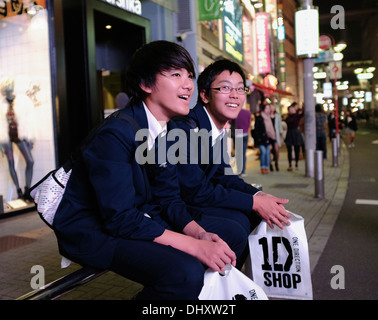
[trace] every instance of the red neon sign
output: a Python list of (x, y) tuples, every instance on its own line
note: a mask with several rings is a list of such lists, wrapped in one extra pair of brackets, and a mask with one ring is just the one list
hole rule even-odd
[(269, 30), (268, 26), (269, 22), (269, 15), (266, 13), (256, 13), (256, 41), (257, 59), (257, 63), (258, 73), (262, 74), (271, 72), (270, 50), (269, 39)]

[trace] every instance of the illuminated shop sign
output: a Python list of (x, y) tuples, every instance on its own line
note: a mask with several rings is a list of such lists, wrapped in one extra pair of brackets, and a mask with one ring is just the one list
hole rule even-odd
[(318, 56), (319, 48), (319, 14), (317, 9), (308, 9), (304, 10), (300, 10), (295, 12), (295, 29), (296, 49), (296, 53), (299, 58), (312, 58)]
[[(28, 10), (30, 5), (30, 1), (24, 1), (16, 0), (10, 1), (0, 0), (0, 19), (6, 18), (27, 13)], [(37, 5), (46, 8), (46, 1), (44, 0), (34, 0), (34, 5)]]
[(255, 17), (256, 17), (256, 39), (257, 61), (258, 73), (262, 74), (271, 72), (270, 50), (269, 41), (269, 15), (266, 13), (257, 13)]
[(114, 6), (116, 6), (124, 10), (140, 15), (142, 14), (142, 8), (140, 0), (102, 0), (100, 1), (106, 2)]
[(285, 28), (282, 24), (281, 26), (278, 26), (277, 31), (277, 39), (280, 40), (284, 40), (285, 38)]
[(243, 45), (242, 22), (242, 10), (241, 6), (239, 2), (235, 0), (225, 0), (223, 3), (223, 16), (224, 38), (224, 50), (233, 57), (240, 62), (243, 62)]
[(243, 15), (243, 39), (244, 53), (244, 57), (245, 61), (251, 65), (253, 64), (252, 57), (252, 42), (251, 25), (250, 21), (247, 17)]
[(222, 5), (221, 1), (207, 0), (198, 0), (199, 20), (202, 21), (209, 21), (219, 19), (221, 18), (221, 14), (222, 10), (221, 9)]

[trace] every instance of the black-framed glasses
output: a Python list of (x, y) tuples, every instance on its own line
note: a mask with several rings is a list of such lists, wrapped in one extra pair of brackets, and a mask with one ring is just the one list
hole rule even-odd
[(220, 86), (222, 87), (213, 88), (209, 88), (213, 90), (218, 90), (219, 92), (224, 94), (228, 94), (232, 92), (232, 90), (235, 90), (237, 93), (242, 95), (247, 93), (249, 92), (249, 88), (247, 87), (239, 87), (235, 88), (228, 86)]

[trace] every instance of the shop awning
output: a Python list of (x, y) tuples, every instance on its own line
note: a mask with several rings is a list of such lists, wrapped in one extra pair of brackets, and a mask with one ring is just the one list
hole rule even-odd
[(252, 83), (252, 85), (256, 87), (259, 90), (267, 94), (271, 95), (276, 93), (277, 94), (292, 96), (293, 94), (289, 92), (283, 90), (270, 88), (260, 84), (256, 83)]

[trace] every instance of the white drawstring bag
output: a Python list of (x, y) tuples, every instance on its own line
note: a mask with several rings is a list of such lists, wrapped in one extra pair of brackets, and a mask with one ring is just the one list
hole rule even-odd
[(291, 216), (289, 226), (285, 226), (283, 230), (276, 226), (272, 230), (265, 221), (261, 222), (249, 236), (249, 242), (252, 273), (251, 277), (264, 291), (268, 297), (291, 299), (312, 300), (313, 295), (309, 257), (308, 244), (304, 226), (304, 219), (300, 216), (290, 212)]
[(199, 300), (268, 300), (267, 296), (261, 288), (252, 280), (230, 264), (228, 264), (223, 274), (220, 273), (209, 268), (205, 273), (204, 280), (204, 285), (199, 296)]

